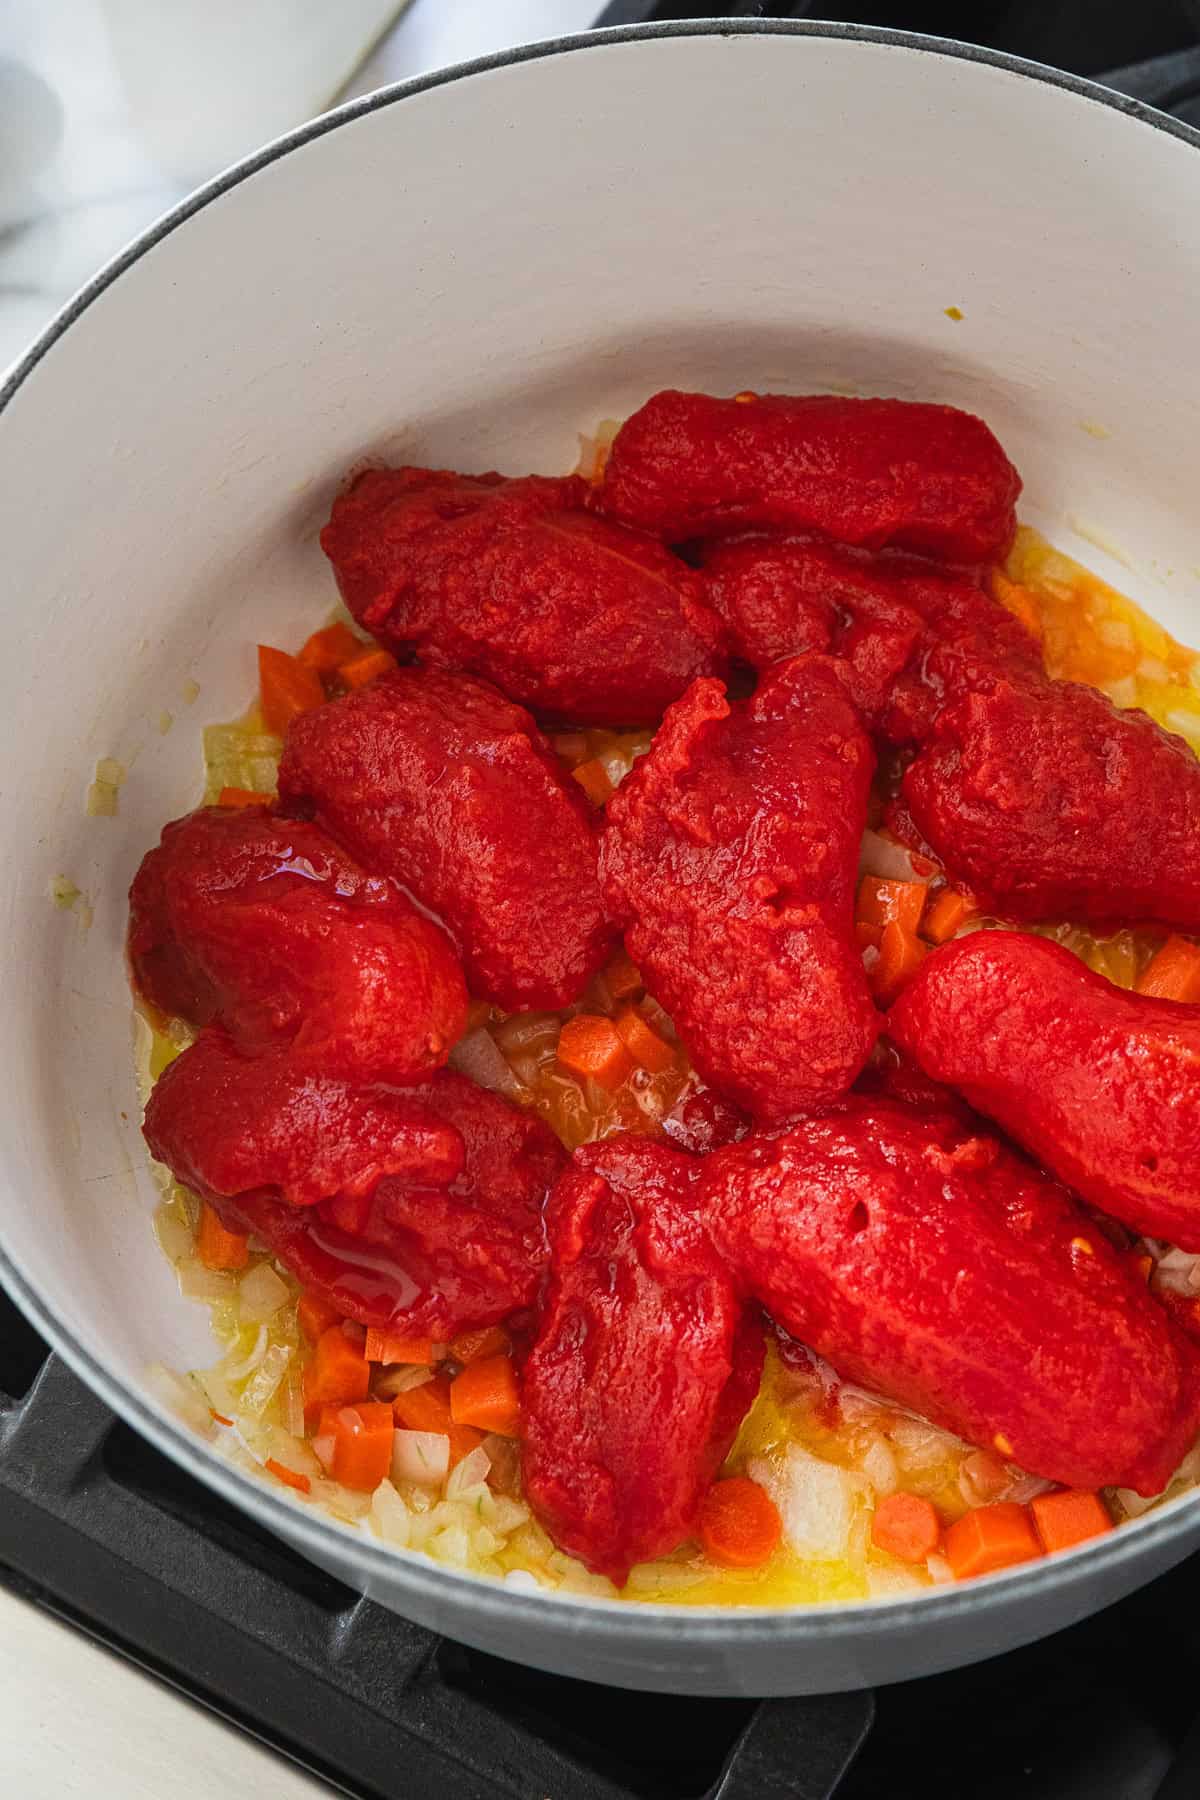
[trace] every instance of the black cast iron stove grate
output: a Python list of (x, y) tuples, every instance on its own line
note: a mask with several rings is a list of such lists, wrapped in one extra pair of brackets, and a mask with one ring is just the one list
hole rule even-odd
[[(40, 1340), (0, 1289), (0, 1580), (167, 1680), (359, 1800), (807, 1800), (917, 1800), (936, 1792), (972, 1800), (1196, 1800), (1200, 1793), (1200, 1710), (1192, 1671), (1200, 1664), (1200, 1557), (1068, 1633), (973, 1668), (868, 1694), (767, 1702), (694, 1700), (627, 1693), (523, 1669), (445, 1641), (354, 1595), (179, 1471), (119, 1422)], [(718, 9), (612, 0), (599, 24), (720, 16), (838, 19), (961, 37), (1091, 75), (1200, 125), (1200, 0), (1013, 0), (854, 7), (731, 0)]]

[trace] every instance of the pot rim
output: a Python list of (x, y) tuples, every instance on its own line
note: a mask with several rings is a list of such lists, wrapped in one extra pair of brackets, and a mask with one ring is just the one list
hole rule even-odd
[[(408, 1589), (434, 1610), (457, 1609), (532, 1631), (582, 1628), (617, 1649), (632, 1636), (651, 1648), (676, 1646), (682, 1634), (716, 1650), (849, 1641), (884, 1624), (889, 1631), (948, 1624), (967, 1610), (984, 1613), (1034, 1603), (1039, 1593), (1061, 1585), (1088, 1586), (1091, 1579), (1186, 1535), (1200, 1492), (1181, 1495), (1158, 1511), (1075, 1550), (974, 1582), (938, 1587), (915, 1596), (778, 1607), (695, 1606), (603, 1599), (545, 1591), (532, 1594), (385, 1544), (282, 1497), (225, 1462), (179, 1420), (157, 1411), (86, 1348), (49, 1308), (0, 1241), (0, 1279), (51, 1347), (115, 1413), (188, 1473), (271, 1531), (312, 1554), (320, 1566), (349, 1564), (377, 1593), (391, 1584)], [(612, 27), (521, 45), (380, 88), (285, 133), (192, 192), (107, 263), (56, 315), (0, 386), (0, 416), (40, 362), (88, 307), (156, 245), (201, 209), (286, 155), (349, 122), (445, 85), (519, 64), (626, 43), (677, 38), (774, 36), (862, 42), (991, 67), (1073, 93), (1200, 150), (1200, 130), (1092, 81), (1001, 51), (905, 31), (832, 22), (727, 18)]]

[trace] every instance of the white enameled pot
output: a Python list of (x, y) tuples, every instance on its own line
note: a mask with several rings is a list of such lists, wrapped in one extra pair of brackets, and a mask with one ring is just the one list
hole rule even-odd
[[(576, 463), (579, 433), (630, 410), (657, 386), (856, 391), (948, 400), (984, 414), (1026, 476), (1025, 516), (1137, 597), (1182, 638), (1200, 641), (1200, 529), (1196, 447), (1200, 402), (1200, 136), (1133, 103), (1044, 69), (930, 40), (832, 26), (724, 23), (602, 33), (518, 52), (370, 96), (278, 142), (187, 201), (99, 277), (37, 343), (0, 396), (0, 710), (5, 982), (0, 1021), (0, 1273), (28, 1314), (86, 1380), (157, 1446), (329, 1570), (400, 1612), (498, 1654), (605, 1682), (712, 1694), (822, 1691), (917, 1675), (1002, 1650), (1072, 1621), (1161, 1572), (1200, 1541), (1200, 1503), (1188, 1497), (1093, 1546), (1010, 1574), (902, 1601), (777, 1612), (653, 1607), (517, 1593), (354, 1536), (233, 1473), (153, 1402), (142, 1372), (154, 1360), (188, 1367), (212, 1355), (205, 1312), (181, 1300), (149, 1227), (155, 1196), (140, 1140), (122, 940), (128, 879), (162, 823), (197, 800), (200, 723), (237, 715), (252, 690), (254, 640), (293, 643), (320, 619), (334, 595), (315, 537), (339, 478), (364, 453), (474, 469), (562, 471)], [(128, 765), (117, 818), (85, 817), (84, 794), (101, 757)], [(47, 898), (58, 875), (85, 892), (91, 925)]]

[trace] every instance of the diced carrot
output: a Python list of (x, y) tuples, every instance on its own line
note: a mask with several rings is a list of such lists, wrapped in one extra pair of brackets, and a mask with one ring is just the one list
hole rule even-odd
[(315, 1344), (313, 1355), (304, 1372), (303, 1389), (306, 1414), (325, 1404), (350, 1405), (367, 1399), (372, 1370), (364, 1355), (362, 1346), (352, 1341), (339, 1326), (332, 1326), (323, 1332)]
[(279, 737), (284, 736), (288, 726), (294, 718), (325, 703), (326, 696), (317, 672), (284, 651), (268, 646), (258, 645), (258, 656), (261, 711), (268, 731)]
[(872, 1523), (872, 1541), (877, 1548), (905, 1562), (914, 1564), (923, 1563), (937, 1547), (941, 1534), (940, 1522), (936, 1510), (928, 1499), (912, 1493), (896, 1492), (882, 1499), (874, 1512)]
[(652, 1073), (661, 1073), (675, 1065), (677, 1059), (674, 1047), (650, 1026), (634, 1006), (626, 1006), (615, 1016), (614, 1023), (621, 1040), (636, 1064)]
[(928, 953), (928, 948), (915, 933), (895, 920), (884, 925), (880, 945), (878, 960), (871, 969), (869, 977), (876, 1000), (885, 1007), (892, 1003), (915, 973)]
[(332, 1475), (335, 1480), (360, 1491), (372, 1491), (388, 1476), (391, 1466), (395, 1421), (391, 1406), (382, 1402), (365, 1402), (339, 1409), (333, 1437)]
[(393, 1410), (396, 1423), (403, 1428), (446, 1435), (450, 1441), (450, 1459), (453, 1466), (483, 1441), (483, 1433), (467, 1425), (458, 1423), (453, 1419), (450, 1402), (450, 1383), (446, 1377), (438, 1376), (416, 1388), (394, 1396)]
[(368, 648), (344, 622), (336, 622), (313, 633), (307, 640), (299, 652), (299, 661), (321, 673), (331, 673)]
[(223, 1426), (228, 1427), (232, 1426), (233, 1420), (219, 1413), (214, 1409), (210, 1408), (210, 1414), (214, 1421)]
[(763, 1488), (747, 1477), (735, 1476), (716, 1481), (708, 1489), (701, 1504), (697, 1530), (700, 1543), (711, 1560), (724, 1567), (735, 1568), (758, 1567), (770, 1557), (781, 1539), (782, 1523), (778, 1510)]
[(860, 920), (856, 920), (854, 929), (857, 943), (860, 950), (870, 947), (879, 948), (882, 938), (882, 927)]
[(927, 884), (864, 876), (859, 887), (856, 905), (856, 921), (881, 927), (894, 922), (915, 934), (921, 921), (928, 893)]
[(272, 796), (267, 794), (235, 787), (225, 787), (220, 790), (217, 804), (223, 808), (242, 808), (254, 806), (270, 805)]
[(227, 1230), (209, 1201), (202, 1202), (196, 1242), (197, 1254), (204, 1266), (212, 1270), (240, 1270), (246, 1266), (249, 1255), (247, 1235)]
[(1136, 992), (1152, 997), (1190, 1003), (1200, 1002), (1200, 947), (1184, 938), (1173, 935), (1158, 950), (1136, 983)]
[(311, 1492), (311, 1482), (308, 1475), (291, 1469), (274, 1458), (267, 1458), (264, 1465), (276, 1478), (286, 1485), (304, 1493)]
[(1141, 1278), (1146, 1281), (1150, 1279), (1154, 1266), (1154, 1260), (1149, 1254), (1135, 1257), (1134, 1265)]
[(426, 1338), (409, 1338), (398, 1336), (373, 1328), (367, 1328), (364, 1352), (369, 1363), (383, 1363), (432, 1364), (434, 1360), (433, 1351), (433, 1340)]
[(602, 1015), (581, 1013), (565, 1022), (558, 1037), (557, 1060), (572, 1073), (595, 1080), (606, 1090), (613, 1091), (622, 1085), (633, 1071), (634, 1063), (612, 1020)]
[(1029, 1505), (1044, 1548), (1048, 1552), (1065, 1549), (1111, 1531), (1114, 1523), (1098, 1493), (1086, 1490), (1060, 1490), (1036, 1496)]
[(338, 677), (346, 687), (356, 690), (397, 667), (396, 659), (387, 651), (377, 648), (370, 648), (341, 663), (337, 670)]
[(639, 971), (627, 953), (619, 950), (603, 972), (603, 978), (610, 994), (614, 1000), (626, 999), (638, 992), (644, 985)]
[(956, 1579), (965, 1579), (990, 1573), (1040, 1556), (1042, 1551), (1026, 1509), (1015, 1502), (999, 1502), (991, 1505), (974, 1508), (947, 1529), (944, 1540), (944, 1554)]
[(514, 1366), (509, 1356), (498, 1355), (472, 1362), (451, 1382), (450, 1397), (451, 1416), (456, 1424), (472, 1426), (482, 1431), (510, 1437), (518, 1435), (520, 1420), (520, 1397)]
[(297, 1309), (298, 1324), (305, 1337), (314, 1344), (324, 1332), (341, 1321), (341, 1314), (329, 1301), (315, 1293), (307, 1291), (301, 1295)]
[(948, 888), (942, 891), (929, 907), (921, 927), (922, 935), (934, 944), (942, 944), (954, 937), (964, 922), (973, 916), (977, 910), (972, 900), (966, 895), (956, 890)]
[(448, 1346), (450, 1356), (457, 1362), (464, 1365), (495, 1355), (507, 1353), (511, 1348), (511, 1340), (507, 1331), (501, 1326), (492, 1326), (459, 1334)]
[(592, 758), (571, 770), (571, 776), (579, 785), (595, 805), (603, 806), (615, 790), (603, 762), (597, 758)]

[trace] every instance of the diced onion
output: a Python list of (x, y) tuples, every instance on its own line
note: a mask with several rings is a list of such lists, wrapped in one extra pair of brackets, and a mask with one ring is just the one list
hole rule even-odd
[(486, 1027), (481, 1027), (463, 1038), (451, 1051), (448, 1060), (452, 1067), (486, 1089), (514, 1099), (526, 1094), (526, 1088), (514, 1072)]
[(410, 1535), (411, 1516), (407, 1507), (391, 1481), (386, 1479), (374, 1489), (371, 1500), (371, 1516), (385, 1541), (399, 1548), (407, 1547)]
[(281, 1409), (285, 1428), (295, 1437), (303, 1437), (305, 1425), (303, 1392), (301, 1381), (294, 1370), (288, 1375)]
[(290, 1297), (290, 1289), (267, 1261), (251, 1269), (241, 1280), (238, 1291), (239, 1311), (241, 1319), (247, 1323), (262, 1323), (272, 1318)]
[(239, 1362), (230, 1363), (226, 1361), (220, 1365), (220, 1373), (227, 1382), (236, 1383), (246, 1378), (255, 1371), (267, 1353), (269, 1336), (266, 1326), (260, 1325), (253, 1345), (249, 1353)]
[(1170, 1248), (1157, 1261), (1155, 1273), (1159, 1285), (1183, 1294), (1190, 1294), (1200, 1287), (1200, 1255), (1174, 1248)]
[(491, 1464), (487, 1452), (479, 1445), (458, 1463), (450, 1474), (446, 1487), (447, 1499), (458, 1499), (463, 1497), (469, 1489), (477, 1485), (486, 1483)]
[(915, 1472), (930, 1468), (952, 1457), (958, 1443), (957, 1439), (933, 1426), (915, 1419), (901, 1418), (894, 1423), (889, 1433), (904, 1465)]
[(860, 852), (859, 873), (882, 879), (909, 882), (929, 880), (928, 865), (924, 874), (918, 873), (913, 861), (912, 854), (905, 846), (871, 829), (864, 831)]
[(697, 1585), (708, 1577), (707, 1571), (669, 1562), (659, 1562), (637, 1565), (631, 1570), (628, 1580), (628, 1587), (636, 1592), (653, 1593)]
[(513, 1569), (506, 1572), (504, 1579), (505, 1585), (516, 1591), (529, 1594), (535, 1594), (541, 1591), (541, 1585), (531, 1572), (521, 1569)]
[(243, 1391), (239, 1412), (254, 1417), (261, 1416), (277, 1391), (291, 1364), (294, 1350), (287, 1344), (277, 1343), (270, 1345)]
[(427, 1486), (440, 1486), (449, 1472), (450, 1441), (446, 1434), (398, 1429), (393, 1435), (392, 1479), (396, 1481), (406, 1480)]
[(894, 1492), (900, 1483), (896, 1461), (891, 1451), (883, 1439), (876, 1437), (859, 1461), (860, 1469), (878, 1495), (886, 1496)]
[[(190, 1226), (180, 1215), (176, 1207), (167, 1201), (157, 1208), (154, 1220), (156, 1234), (160, 1246), (169, 1260), (175, 1264), (194, 1258), (194, 1236)], [(206, 1276), (214, 1272), (205, 1270)]]
[(435, 1371), (432, 1367), (421, 1365), (395, 1365), (379, 1377), (374, 1384), (374, 1392), (377, 1397), (389, 1399), (425, 1384), (434, 1379)]
[(926, 1568), (930, 1577), (935, 1584), (942, 1585), (950, 1583), (955, 1579), (951, 1565), (944, 1557), (934, 1552), (926, 1560)]
[(1054, 1484), (1044, 1479), (1033, 1476), (1022, 1476), (1014, 1482), (1005, 1495), (1006, 1500), (1021, 1505), (1027, 1504), (1039, 1495), (1049, 1490)]
[(210, 1435), (213, 1429), (211, 1410), (193, 1383), (161, 1364), (152, 1364), (145, 1371), (146, 1385), (160, 1403), (192, 1428)]
[(865, 1571), (869, 1595), (873, 1598), (884, 1598), (923, 1590), (926, 1584), (913, 1570), (894, 1565), (887, 1567), (868, 1562)]
[(786, 1541), (797, 1554), (818, 1559), (838, 1560), (845, 1557), (865, 1485), (862, 1477), (814, 1457), (794, 1443), (788, 1446), (779, 1465), (760, 1458), (750, 1463), (746, 1473), (766, 1489), (780, 1512)]
[(232, 1297), (234, 1289), (232, 1278), (227, 1273), (208, 1269), (196, 1257), (182, 1262), (176, 1267), (180, 1293), (185, 1297), (211, 1302)]
[(456, 1525), (448, 1527), (429, 1540), (427, 1547), (429, 1553), (441, 1560), (464, 1568), (470, 1561), (471, 1544), (465, 1528)]
[(521, 1502), (504, 1495), (496, 1495), (488, 1488), (480, 1500), (480, 1516), (489, 1527), (505, 1536), (522, 1526), (530, 1519), (529, 1508)]

